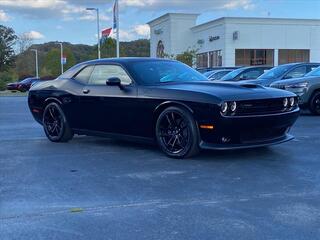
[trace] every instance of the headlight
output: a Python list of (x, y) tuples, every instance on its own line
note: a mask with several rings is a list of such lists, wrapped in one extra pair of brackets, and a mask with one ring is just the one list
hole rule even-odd
[(223, 102), (221, 106), (221, 111), (224, 115), (228, 110), (228, 103), (227, 102)]
[(289, 103), (290, 107), (293, 107), (295, 103), (295, 98), (294, 97), (290, 97), (289, 99)]
[(230, 103), (230, 110), (233, 112), (236, 110), (237, 106), (236, 102), (234, 101)]
[(286, 90), (288, 88), (307, 88), (308, 86), (308, 82), (303, 82), (299, 83), (291, 84), (285, 86)]
[(283, 100), (283, 106), (286, 108), (288, 105), (288, 100), (289, 99), (285, 98)]

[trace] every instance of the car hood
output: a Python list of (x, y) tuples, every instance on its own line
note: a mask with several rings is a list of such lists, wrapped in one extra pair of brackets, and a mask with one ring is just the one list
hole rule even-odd
[(7, 86), (14, 86), (20, 83), (16, 82), (13, 82), (15, 83), (8, 83)]
[(294, 84), (298, 83), (311, 81), (315, 80), (319, 80), (320, 82), (320, 77), (318, 76), (307, 76), (309, 77), (296, 78), (284, 80), (277, 81), (271, 84), (271, 86), (278, 85), (284, 86), (285, 85)]
[(213, 96), (223, 101), (242, 100), (264, 99), (277, 98), (293, 96), (295, 95), (291, 93), (286, 91), (277, 89), (267, 88), (259, 85), (242, 83), (242, 82), (237, 83), (233, 82), (216, 81), (214, 82), (200, 82), (178, 83), (171, 83), (159, 85), (156, 87), (163, 89), (171, 89), (196, 93), (201, 93)]

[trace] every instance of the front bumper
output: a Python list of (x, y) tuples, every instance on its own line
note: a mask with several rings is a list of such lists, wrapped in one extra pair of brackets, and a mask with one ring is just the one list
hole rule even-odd
[(293, 136), (289, 135), (288, 132), (297, 119), (300, 113), (299, 107), (289, 112), (286, 112), (275, 114), (247, 116), (233, 117), (222, 117), (210, 123), (215, 126), (213, 130), (205, 129), (200, 129), (200, 134), (201, 138), (200, 147), (204, 149), (218, 149), (222, 150), (227, 149), (235, 149), (259, 147), (264, 146), (282, 143), (293, 139)]
[(286, 142), (291, 140), (295, 138), (292, 135), (286, 134), (284, 136), (264, 141), (247, 144), (217, 144), (209, 143), (201, 141), (199, 146), (200, 146), (201, 149), (222, 150), (233, 150), (244, 149), (262, 147), (267, 146), (274, 145)]

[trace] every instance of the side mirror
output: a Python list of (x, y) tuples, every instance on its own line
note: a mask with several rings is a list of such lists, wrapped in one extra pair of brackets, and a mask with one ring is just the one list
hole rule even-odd
[(121, 80), (117, 77), (112, 77), (108, 79), (107, 78), (106, 85), (111, 86), (117, 86), (121, 87)]

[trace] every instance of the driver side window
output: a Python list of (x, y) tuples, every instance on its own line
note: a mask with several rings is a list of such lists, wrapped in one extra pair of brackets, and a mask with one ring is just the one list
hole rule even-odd
[(294, 69), (288, 73), (286, 74), (284, 78), (287, 79), (294, 78), (298, 78), (304, 76), (306, 73), (306, 66), (302, 66), (298, 67)]
[(121, 84), (126, 85), (130, 85), (132, 82), (131, 78), (128, 75), (124, 70), (123, 68), (117, 65), (96, 65), (91, 75), (89, 82), (89, 84), (96, 85), (106, 85), (106, 81), (110, 78), (115, 77), (119, 78), (121, 82)]
[(245, 71), (245, 72), (239, 75), (238, 79), (241, 80), (255, 79), (259, 77), (261, 74), (262, 73), (258, 70), (248, 70), (250, 71)]

